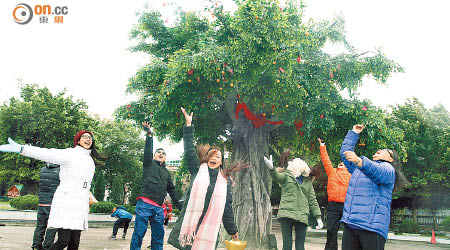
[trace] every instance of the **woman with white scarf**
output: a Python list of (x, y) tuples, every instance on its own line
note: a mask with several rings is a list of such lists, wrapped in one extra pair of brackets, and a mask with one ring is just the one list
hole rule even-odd
[(183, 107), (181, 109), (186, 119), (186, 124), (183, 129), (184, 152), (185, 162), (191, 174), (191, 185), (187, 195), (187, 199), (184, 203), (182, 211), (169, 236), (168, 242), (175, 247), (179, 249), (208, 250), (214, 250), (217, 246), (217, 240), (221, 223), (223, 223), (225, 229), (234, 240), (238, 240), (238, 231), (234, 219), (232, 208), (231, 184), (228, 180), (228, 175), (223, 167), (224, 163), (223, 154), (219, 148), (206, 145), (199, 147), (197, 151), (194, 145), (194, 128), (192, 125), (192, 120), (193, 112), (189, 116)]

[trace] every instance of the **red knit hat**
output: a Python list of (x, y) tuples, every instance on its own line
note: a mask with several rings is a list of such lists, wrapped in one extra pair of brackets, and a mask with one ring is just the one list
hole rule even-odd
[(79, 131), (74, 138), (74, 146), (75, 148), (78, 144), (78, 140), (79, 141), (81, 136), (85, 133), (87, 133), (91, 135), (92, 137), (93, 135), (90, 131), (84, 130), (81, 131)]

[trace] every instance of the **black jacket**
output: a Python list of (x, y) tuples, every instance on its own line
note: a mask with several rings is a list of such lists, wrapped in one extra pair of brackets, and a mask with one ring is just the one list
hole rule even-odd
[(41, 168), (40, 174), (39, 191), (39, 204), (51, 204), (52, 202), (53, 196), (60, 182), (59, 175), (60, 166), (56, 164), (47, 163), (46, 167)]
[(146, 138), (146, 143), (144, 149), (143, 176), (143, 180), (141, 194), (139, 195), (150, 199), (162, 206), (167, 193), (169, 193), (175, 207), (181, 209), (182, 207), (175, 189), (175, 186), (172, 181), (170, 173), (166, 168), (165, 165), (153, 159), (153, 138), (147, 135)]

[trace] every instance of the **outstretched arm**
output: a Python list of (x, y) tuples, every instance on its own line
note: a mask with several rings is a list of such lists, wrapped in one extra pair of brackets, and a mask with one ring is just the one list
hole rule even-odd
[(26, 145), (21, 145), (17, 143), (10, 138), (8, 138), (8, 144), (0, 145), (0, 152), (13, 153), (19, 153), (25, 156), (29, 157), (43, 161), (56, 164), (63, 165), (70, 159), (66, 153), (68, 149), (49, 149), (32, 146)]

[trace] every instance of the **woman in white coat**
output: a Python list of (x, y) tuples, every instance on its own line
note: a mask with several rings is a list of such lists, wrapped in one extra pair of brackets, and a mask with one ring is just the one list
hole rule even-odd
[(74, 139), (74, 147), (65, 149), (50, 149), (42, 148), (26, 145), (19, 145), (9, 138), (9, 144), (1, 145), (0, 151), (18, 153), (25, 156), (60, 165), (60, 183), (54, 195), (48, 222), (48, 228), (58, 228), (58, 239), (50, 248), (50, 250), (61, 250), (68, 246), (67, 250), (73, 250), (78, 249), (81, 231), (88, 230), (89, 192), (91, 183), (95, 169), (94, 159), (101, 161), (105, 161), (104, 157), (100, 155), (96, 149), (92, 133), (84, 130), (77, 133)]

